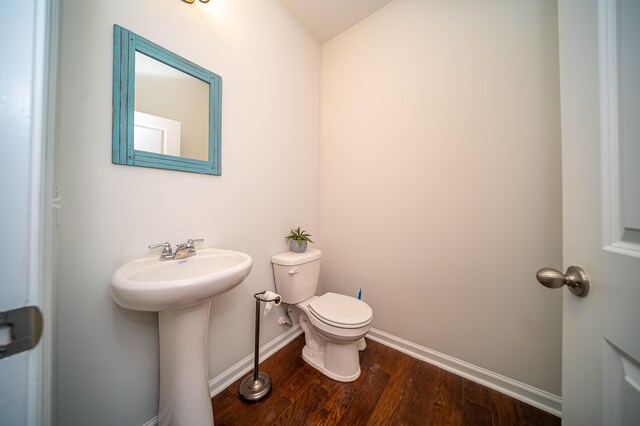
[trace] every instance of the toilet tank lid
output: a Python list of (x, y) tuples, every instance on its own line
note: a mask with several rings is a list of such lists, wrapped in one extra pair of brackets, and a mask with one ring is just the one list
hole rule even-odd
[(315, 260), (322, 258), (322, 253), (319, 249), (308, 248), (305, 252), (301, 253), (297, 253), (290, 251), (274, 255), (271, 259), (272, 263), (280, 265), (291, 266), (303, 264)]

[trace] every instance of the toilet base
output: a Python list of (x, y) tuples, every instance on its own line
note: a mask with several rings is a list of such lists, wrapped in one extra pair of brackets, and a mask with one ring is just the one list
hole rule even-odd
[(357, 369), (350, 374), (339, 374), (326, 368), (325, 365), (325, 353), (312, 351), (306, 344), (302, 351), (302, 356), (305, 361), (314, 368), (318, 370), (326, 376), (334, 380), (342, 382), (350, 382), (355, 380), (359, 377), (361, 372), (359, 362), (357, 365)]
[(359, 361), (359, 351), (365, 350), (366, 344), (364, 337), (354, 342), (347, 344), (336, 344), (329, 342), (322, 346), (323, 350), (313, 350), (309, 345), (305, 345), (302, 351), (302, 357), (307, 363), (318, 370), (331, 379), (342, 382), (350, 382), (356, 380), (360, 375), (361, 371)]

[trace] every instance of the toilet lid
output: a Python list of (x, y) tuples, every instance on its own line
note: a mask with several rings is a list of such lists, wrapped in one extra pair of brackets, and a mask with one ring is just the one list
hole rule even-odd
[(364, 302), (355, 298), (329, 292), (314, 300), (309, 305), (309, 311), (317, 318), (321, 321), (337, 327), (348, 328), (356, 328), (369, 322), (372, 317), (372, 309)]

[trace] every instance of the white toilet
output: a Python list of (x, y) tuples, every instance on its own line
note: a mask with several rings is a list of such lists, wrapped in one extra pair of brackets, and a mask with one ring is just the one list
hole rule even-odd
[(351, 382), (360, 376), (359, 351), (364, 349), (366, 345), (364, 338), (370, 327), (372, 319), (372, 309), (364, 302), (353, 297), (332, 293), (316, 296), (322, 254), (320, 250), (309, 248), (305, 253), (287, 252), (275, 255), (271, 260), (274, 270), (276, 289), (281, 296), (284, 303), (297, 306), (300, 310), (299, 320), (305, 335), (306, 344), (302, 354), (305, 361), (332, 379), (343, 382)]

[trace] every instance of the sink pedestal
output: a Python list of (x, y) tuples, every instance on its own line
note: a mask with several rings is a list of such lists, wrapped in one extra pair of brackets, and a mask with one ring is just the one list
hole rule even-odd
[(195, 306), (159, 311), (160, 380), (160, 391), (158, 425), (162, 426), (199, 425), (205, 426), (214, 424), (208, 377), (207, 354), (208, 328), (211, 302), (210, 300)]

